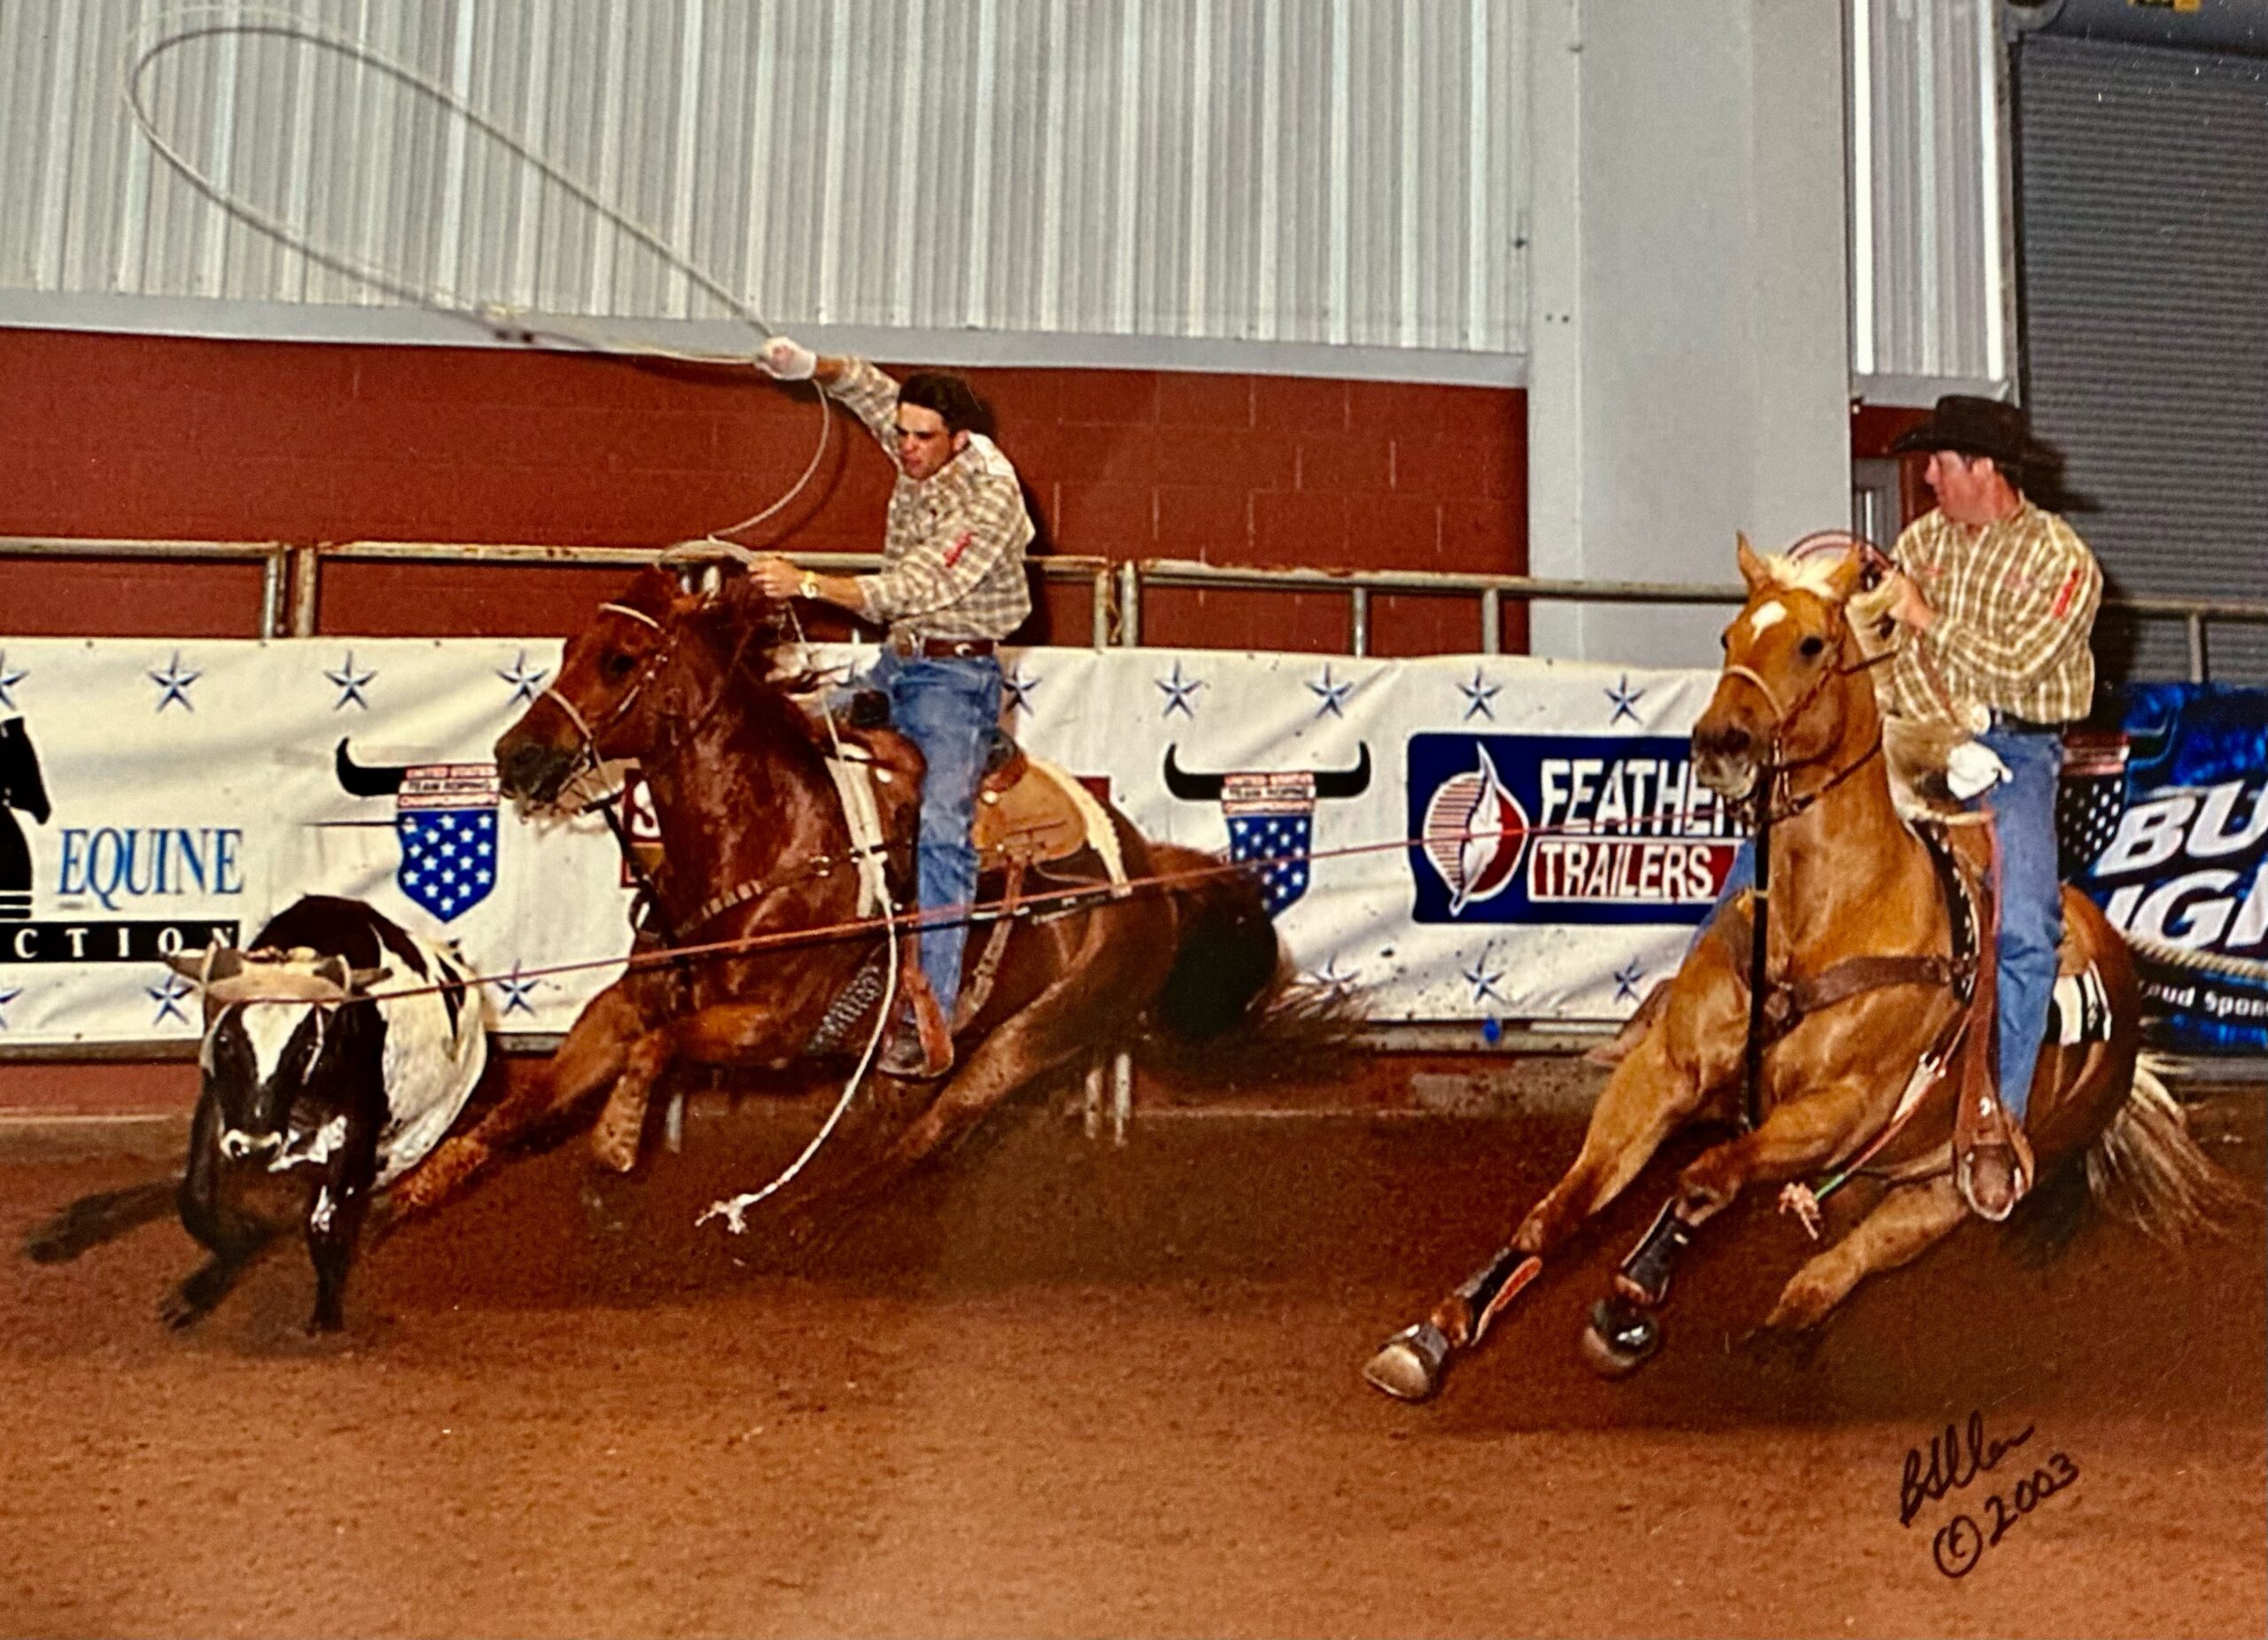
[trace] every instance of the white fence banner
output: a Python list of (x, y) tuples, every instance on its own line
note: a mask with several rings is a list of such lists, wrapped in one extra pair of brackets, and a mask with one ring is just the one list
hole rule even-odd
[[(612, 839), (598, 819), (538, 826), (498, 797), (492, 746), (558, 666), (556, 640), (9, 640), (0, 642), (0, 1042), (68, 1044), (193, 1037), (198, 1012), (159, 957), (220, 937), (249, 942), (268, 918), (306, 893), (354, 897), (460, 947), (493, 985), (495, 1016), (506, 1030), (562, 1030), (617, 967), (548, 975), (529, 971), (626, 952), (628, 893)], [(1729, 866), (1738, 834), (1713, 796), (1692, 782), (1687, 735), (1715, 674), (1612, 668), (1511, 657), (1379, 659), (1207, 651), (1040, 649), (1006, 655), (1012, 726), (1031, 750), (1100, 784), (1147, 835), (1257, 861), (1278, 929), (1302, 973), (1359, 990), (1374, 1019), (1474, 1022), (1614, 1018), (1673, 968)]]

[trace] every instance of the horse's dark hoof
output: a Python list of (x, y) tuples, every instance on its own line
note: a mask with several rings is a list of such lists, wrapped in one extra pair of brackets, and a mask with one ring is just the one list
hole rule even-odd
[(1414, 1325), (1392, 1337), (1376, 1352), (1364, 1367), (1363, 1379), (1385, 1394), (1404, 1401), (1418, 1402), (1429, 1398), (1438, 1389), (1450, 1349), (1447, 1337), (1429, 1321)]
[(177, 1289), (160, 1301), (158, 1309), (159, 1319), (168, 1329), (176, 1332), (184, 1331), (208, 1314), (211, 1305), (199, 1302), (194, 1296)]
[(1619, 1379), (1627, 1376), (1651, 1357), (1660, 1347), (1660, 1330), (1654, 1316), (1619, 1297), (1609, 1297), (1595, 1306), (1579, 1343), (1585, 1363), (1603, 1377)]

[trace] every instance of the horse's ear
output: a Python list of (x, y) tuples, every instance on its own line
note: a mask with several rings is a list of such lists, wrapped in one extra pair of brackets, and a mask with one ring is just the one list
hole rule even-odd
[(1860, 587), (1868, 567), (1865, 554), (1855, 547), (1836, 561), (1827, 579), (1832, 598), (1838, 602), (1845, 602)]
[(1744, 532), (1737, 532), (1736, 536), (1736, 559), (1741, 574), (1751, 593), (1760, 591), (1771, 582), (1771, 577), (1762, 557), (1755, 552)]

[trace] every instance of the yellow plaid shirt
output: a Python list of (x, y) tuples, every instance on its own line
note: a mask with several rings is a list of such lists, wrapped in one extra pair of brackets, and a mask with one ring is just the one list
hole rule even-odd
[(1993, 711), (2042, 723), (2062, 723), (2085, 717), (2091, 707), (2095, 676), (2089, 640), (2101, 595), (2102, 576), (2091, 551), (2064, 519), (2025, 500), (2011, 517), (1985, 525), (1960, 525), (1934, 509), (1907, 527), (1899, 538), (1895, 556), (1936, 614), (1926, 633), (1900, 626), (1890, 685), (1895, 710), (1903, 716), (1981, 730)]
[[(889, 502), (882, 569), (857, 579), (867, 614), (900, 637), (1003, 640), (1026, 619), (1031, 609), (1024, 553), (1036, 535), (1014, 467), (990, 439), (973, 433), (966, 448), (928, 480), (916, 481), (899, 470)], [(868, 361), (851, 359), (842, 379), (825, 389), (866, 424), (896, 467), (897, 383)]]

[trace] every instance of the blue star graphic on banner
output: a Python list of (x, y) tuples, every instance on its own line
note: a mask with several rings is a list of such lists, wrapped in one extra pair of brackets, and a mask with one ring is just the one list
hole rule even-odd
[(498, 671), (495, 675), (512, 687), (512, 704), (517, 705), (531, 703), (540, 689), (548, 675), (548, 668), (529, 669), (527, 651), (523, 649), (518, 653), (511, 668)]
[(1180, 662), (1177, 659), (1173, 665), (1170, 679), (1153, 680), (1166, 696), (1161, 717), (1169, 717), (1177, 710), (1193, 720), (1192, 697), (1195, 692), (1208, 686), (1202, 679), (1183, 679)]
[(446, 922), (486, 898), (495, 882), (497, 816), (494, 808), (449, 810), (403, 810), (397, 813), (396, 825), (404, 856), (397, 878), (407, 897)]
[(4, 1014), (4, 1009), (24, 993), (21, 987), (0, 991), (0, 1030), (6, 1030), (8, 1027)]
[(1311, 682), (1305, 686), (1319, 698), (1320, 703), (1315, 715), (1319, 718), (1326, 713), (1344, 719), (1343, 707), (1354, 687), (1353, 683), (1336, 683), (1332, 681), (1331, 666), (1326, 663), (1319, 682)]
[(346, 652), (340, 669), (322, 674), (342, 692), (333, 709), (340, 711), (351, 703), (369, 711), (370, 705), (362, 692), (363, 687), (375, 679), (375, 670), (356, 672), (351, 649)]
[(1638, 994), (1637, 986), (1646, 971), (1639, 962), (1634, 960), (1624, 968), (1617, 970), (1613, 975), (1616, 990), (1615, 1001), (1635, 1000)]
[(1461, 975), (1473, 989), (1472, 1001), (1477, 1004), (1485, 1000), (1493, 1000), (1502, 1005), (1507, 1000), (1496, 989), (1496, 984), (1503, 976), (1503, 969), (1489, 969), (1490, 947), (1485, 947), (1472, 968), (1460, 970)]
[(1262, 862), (1265, 913), (1272, 918), (1303, 895), (1309, 887), (1312, 812), (1227, 815), (1232, 862)]
[(521, 966), (517, 960), (509, 976), (496, 976), (492, 982), (503, 998), (500, 1016), (509, 1015), (517, 1011), (534, 1015), (535, 1012), (528, 996), (540, 981), (535, 978), (523, 978)]
[(1045, 680), (1040, 677), (1025, 677), (1020, 660), (1003, 676), (1002, 684), (1008, 708), (1013, 711), (1020, 711), (1029, 715), (1033, 711), (1029, 696)]
[(1640, 720), (1634, 705), (1647, 692), (1643, 688), (1634, 690), (1630, 688), (1627, 674), (1623, 673), (1617, 687), (1608, 688), (1605, 692), (1614, 710), (1610, 719), (1610, 727), (1626, 717), (1635, 722)]
[(160, 985), (145, 987), (145, 992), (159, 1007), (151, 1024), (161, 1024), (171, 1019), (185, 1024), (190, 1022), (180, 1006), (182, 1001), (194, 994), (196, 987), (180, 975), (168, 971)]
[(173, 653), (167, 668), (163, 672), (153, 671), (147, 673), (148, 678), (160, 687), (160, 695), (154, 711), (160, 713), (169, 705), (177, 702), (187, 711), (194, 711), (193, 703), (189, 698), (188, 689), (203, 676), (198, 671), (183, 671), (180, 651), (176, 649)]
[(0, 706), (15, 711), (16, 705), (12, 691), (15, 686), (24, 681), (28, 672), (20, 669), (12, 672), (6, 668), (5, 650), (0, 650)]
[(1480, 668), (1476, 667), (1472, 684), (1458, 684), (1456, 688), (1466, 696), (1466, 706), (1462, 720), (1469, 720), (1478, 713), (1494, 722), (1493, 699), (1500, 691), (1502, 686), (1485, 683)]

